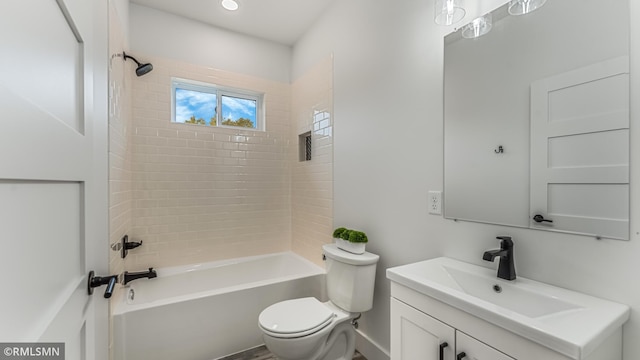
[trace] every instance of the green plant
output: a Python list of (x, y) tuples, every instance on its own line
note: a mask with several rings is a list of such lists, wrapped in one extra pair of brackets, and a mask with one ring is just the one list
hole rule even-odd
[(352, 230), (349, 235), (349, 239), (348, 240), (353, 243), (367, 243), (368, 239), (365, 233), (364, 232)]
[(367, 243), (368, 239), (365, 233), (360, 231), (352, 230), (341, 227), (334, 230), (333, 235), (334, 238), (338, 238), (354, 243)]
[(343, 227), (339, 227), (341, 228), (336, 228), (333, 233), (333, 237), (336, 238), (341, 238), (341, 236), (347, 229)]

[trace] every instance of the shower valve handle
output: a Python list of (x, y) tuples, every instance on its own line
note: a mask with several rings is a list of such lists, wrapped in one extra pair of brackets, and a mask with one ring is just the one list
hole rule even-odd
[(104, 298), (109, 298), (112, 296), (115, 286), (118, 281), (117, 275), (111, 275), (103, 277), (96, 276), (93, 270), (88, 273), (87, 289), (88, 295), (92, 295), (95, 287), (98, 287), (103, 285), (107, 285), (106, 290), (105, 288)]

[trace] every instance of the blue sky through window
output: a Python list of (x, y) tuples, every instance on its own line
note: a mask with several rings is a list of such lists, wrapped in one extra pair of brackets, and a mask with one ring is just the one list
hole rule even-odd
[[(175, 121), (183, 123), (191, 119), (192, 115), (196, 120), (203, 119), (208, 126), (211, 120), (216, 114), (216, 94), (212, 93), (175, 87)], [(254, 99), (246, 99), (225, 94), (221, 95), (222, 111), (222, 117), (221, 121), (230, 120), (235, 122), (241, 119), (245, 119), (250, 120), (254, 128), (257, 126), (257, 101)]]
[(203, 118), (208, 124), (215, 115), (216, 105), (216, 95), (214, 94), (178, 88), (176, 88), (175, 95), (175, 122), (183, 122), (190, 119), (192, 115), (197, 119)]
[(247, 119), (252, 121), (255, 127), (256, 121), (256, 101), (249, 99), (245, 99), (223, 95), (222, 98), (222, 116), (223, 120), (232, 119), (230, 120), (236, 121), (241, 118)]

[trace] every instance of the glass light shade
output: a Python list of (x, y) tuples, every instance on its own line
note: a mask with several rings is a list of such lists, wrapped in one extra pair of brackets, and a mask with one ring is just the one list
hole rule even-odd
[(541, 7), (545, 4), (546, 0), (511, 0), (509, 4), (508, 9), (509, 14), (514, 15), (523, 15), (531, 12)]
[(237, 2), (234, 0), (222, 0), (221, 3), (221, 4), (224, 8), (228, 10), (233, 11), (237, 10), (239, 6)]
[(464, 26), (462, 30), (462, 37), (469, 39), (476, 38), (486, 34), (491, 30), (492, 26), (492, 17), (491, 13), (475, 19), (470, 23)]
[(436, 24), (448, 26), (458, 22), (462, 20), (465, 16), (466, 12), (462, 5), (462, 0), (435, 0), (435, 12), (434, 19)]

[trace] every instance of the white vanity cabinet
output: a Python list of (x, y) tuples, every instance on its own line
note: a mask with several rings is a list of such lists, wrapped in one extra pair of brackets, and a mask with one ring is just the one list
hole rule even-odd
[(512, 360), (516, 358), (510, 357), (438, 320), (392, 297), (391, 302), (391, 360), (414, 360), (418, 359), (431, 360)]
[[(538, 343), (507, 330), (405, 286), (391, 281), (391, 360), (543, 360), (621, 360), (622, 330), (618, 330), (598, 345), (596, 349), (587, 354), (572, 356), (562, 354)], [(446, 344), (440, 357), (440, 345)]]

